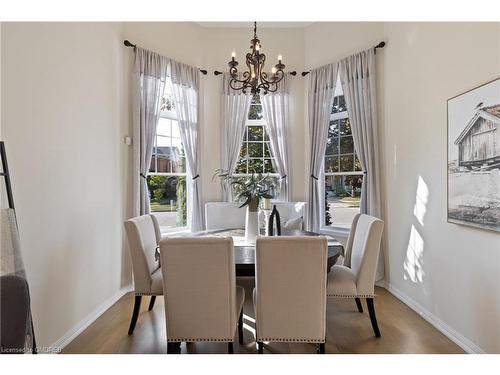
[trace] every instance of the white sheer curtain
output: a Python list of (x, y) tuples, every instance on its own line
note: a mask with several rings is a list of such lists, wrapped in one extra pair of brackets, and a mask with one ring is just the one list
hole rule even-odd
[(279, 84), (277, 91), (268, 93), (260, 96), (263, 109), (264, 117), (266, 121), (266, 127), (270, 140), (271, 150), (275, 159), (275, 165), (280, 177), (280, 195), (279, 197), (281, 201), (289, 201), (290, 196), (289, 189), (289, 163), (288, 144), (287, 129), (289, 122), (289, 102), (288, 79), (286, 74), (284, 78)]
[[(379, 156), (377, 111), (376, 100), (376, 67), (374, 50), (371, 48), (348, 57), (340, 61), (340, 77), (353, 134), (354, 144), (364, 175), (362, 186), (360, 212), (381, 218), (381, 202)], [(381, 252), (377, 272), (377, 281), (384, 276), (383, 252)]]
[(181, 140), (183, 144), (186, 155), (188, 174), (186, 182), (188, 197), (188, 211), (187, 215), (191, 231), (198, 231), (203, 229), (200, 168), (200, 135), (199, 112), (199, 90), (200, 86), (199, 73), (199, 69), (171, 60), (170, 64), (173, 93), (180, 131)]
[[(228, 73), (224, 73), (222, 83), (222, 115), (221, 140), (221, 169), (232, 174), (237, 163), (245, 131), (249, 108), (252, 98), (250, 93), (244, 94), (240, 91), (230, 88), (229, 83), (231, 78)], [(232, 189), (227, 185), (222, 191), (222, 197), (223, 201), (232, 201)]]
[(309, 205), (309, 230), (318, 232), (322, 225), (325, 219), (324, 210), (324, 188), (322, 185), (321, 170), (323, 167), (331, 112), (333, 104), (336, 82), (338, 71), (338, 63), (334, 63), (312, 70), (309, 76), (308, 99), (308, 108), (309, 130), (311, 145), (310, 164)]
[(133, 84), (133, 137), (134, 141), (133, 150), (133, 216), (139, 216), (150, 212), (150, 199), (146, 179), (147, 174), (150, 166), (157, 124), (159, 120), (160, 112), (160, 104), (164, 91), (167, 72), (168, 60), (167, 58), (150, 51), (137, 47), (135, 50), (135, 56)]

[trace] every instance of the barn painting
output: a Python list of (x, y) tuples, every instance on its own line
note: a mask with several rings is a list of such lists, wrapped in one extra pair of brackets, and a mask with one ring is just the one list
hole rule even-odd
[(500, 78), (448, 100), (448, 222), (463, 224), (490, 230), (500, 231)]

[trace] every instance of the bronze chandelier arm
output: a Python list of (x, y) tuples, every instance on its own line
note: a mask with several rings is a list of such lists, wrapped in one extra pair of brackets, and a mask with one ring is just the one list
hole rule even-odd
[(237, 68), (233, 67), (230, 68), (230, 73), (232, 80), (233, 82), (233, 80), (240, 83), (247, 83), (250, 76), (250, 72), (248, 71), (243, 72), (242, 77), (242, 79), (236, 78), (238, 77), (237, 72), (238, 74)]

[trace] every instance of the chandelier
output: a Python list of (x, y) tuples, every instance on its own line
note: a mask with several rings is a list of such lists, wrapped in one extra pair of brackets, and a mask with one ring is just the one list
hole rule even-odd
[(249, 88), (252, 95), (265, 94), (269, 92), (275, 92), (278, 88), (278, 83), (284, 78), (284, 74), (283, 70), (285, 66), (282, 62), (282, 57), (278, 55), (278, 63), (272, 68), (270, 76), (264, 71), (264, 67), (266, 59), (266, 55), (260, 52), (261, 46), (260, 41), (257, 36), (257, 23), (254, 21), (254, 36), (251, 41), (250, 52), (246, 54), (246, 63), (248, 70), (239, 75), (237, 69), (238, 63), (235, 59), (235, 52), (233, 51), (231, 60), (228, 64), (231, 78), (230, 83), (230, 87), (235, 90), (241, 90), (245, 94)]

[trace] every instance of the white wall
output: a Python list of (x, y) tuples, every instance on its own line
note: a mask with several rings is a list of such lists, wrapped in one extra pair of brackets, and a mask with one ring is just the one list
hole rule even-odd
[(52, 345), (73, 332), (72, 330), (130, 283), (130, 278), (122, 274), (123, 253), (122, 248), (122, 156), (120, 112), (120, 90), (122, 50), (118, 24), (30, 23), (2, 23), (2, 136), (7, 145), (23, 255), (30, 287), (35, 328), (39, 345)]
[[(446, 190), (447, 99), (481, 84), (500, 76), (500, 24), (412, 23), (389, 23), (385, 25), (386, 40), (384, 73), (385, 113), (383, 139), (385, 145), (386, 221), (389, 262), (387, 278), (391, 286), (413, 301), (424, 311), (458, 337), (471, 349), (500, 353), (500, 234), (492, 232), (446, 223)], [(422, 224), (418, 221), (414, 213), (415, 205), (426, 212)]]

